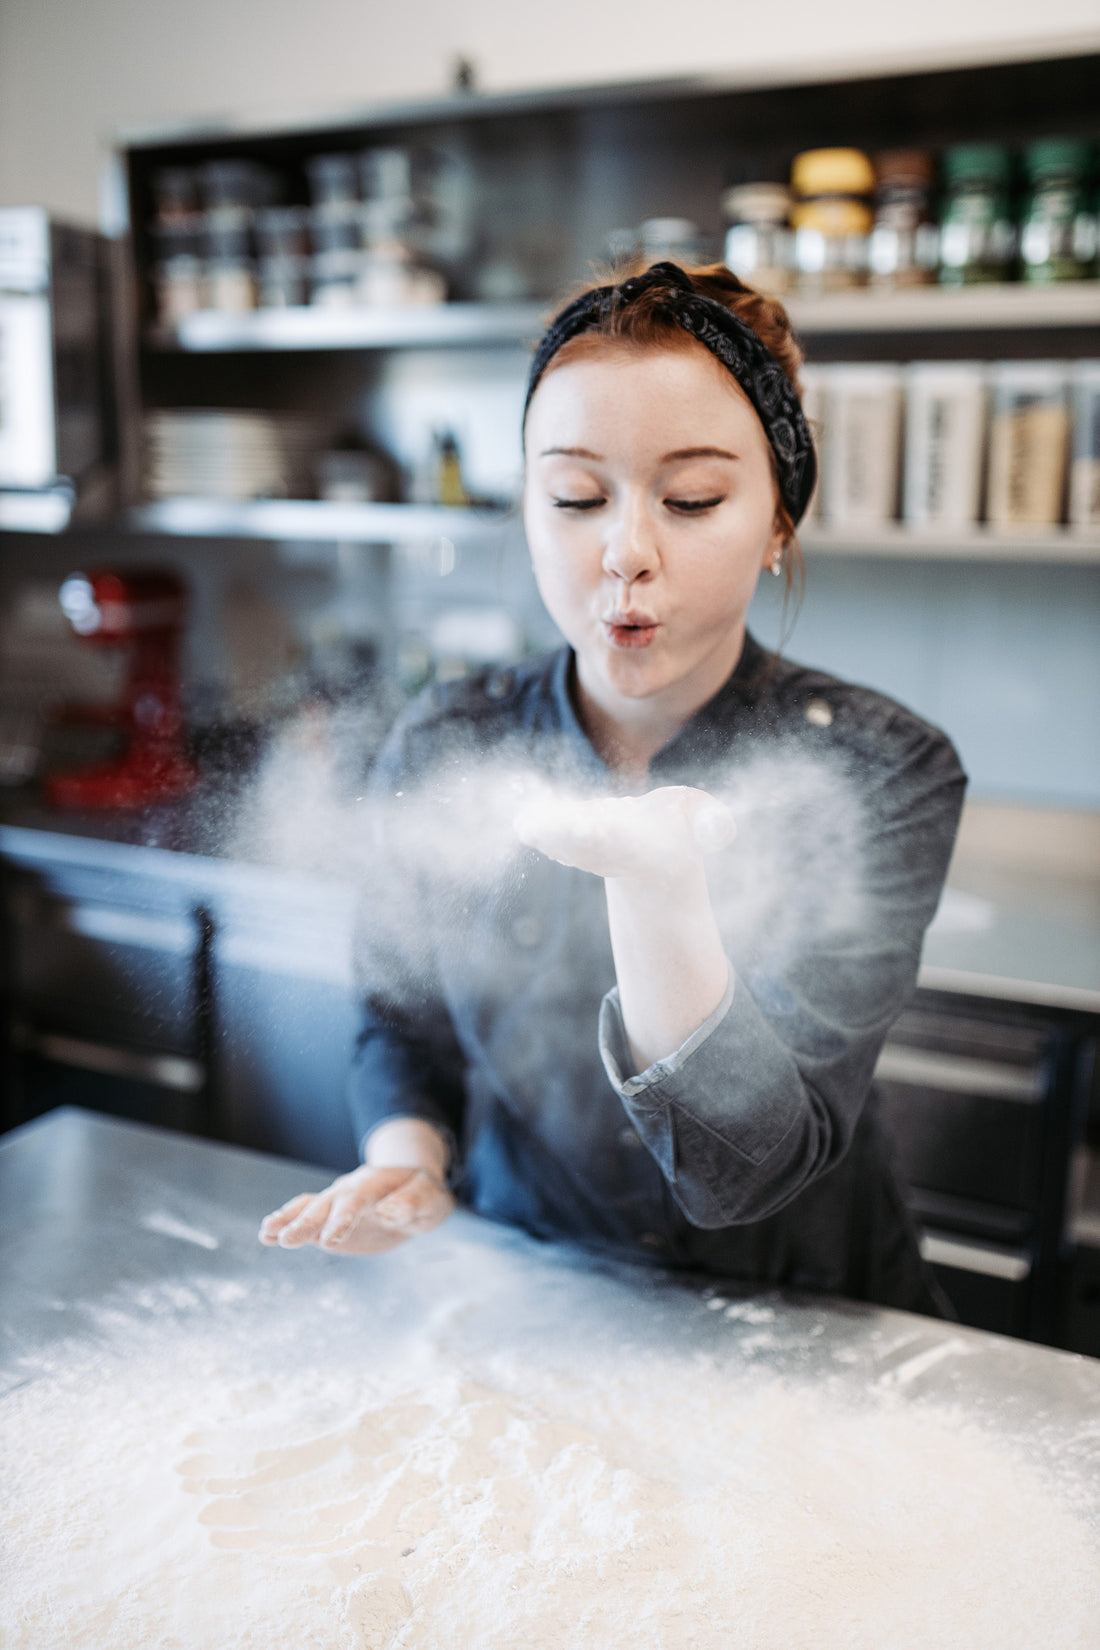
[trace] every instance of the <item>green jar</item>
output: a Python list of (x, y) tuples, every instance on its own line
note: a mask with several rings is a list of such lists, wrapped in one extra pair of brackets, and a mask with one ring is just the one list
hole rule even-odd
[(1091, 145), (1086, 141), (1071, 139), (1047, 139), (1031, 143), (1024, 152), (1024, 165), (1029, 187), (1022, 211), (1020, 229), (1020, 261), (1023, 280), (1034, 284), (1085, 278), (1093, 272), (1097, 250), (1097, 215), (1094, 203), (1088, 199), (1088, 179), (1092, 158)]
[(1010, 279), (1017, 238), (1010, 209), (1011, 153), (1004, 147), (992, 144), (969, 144), (950, 147), (943, 154), (943, 192), (939, 230), (939, 283), (949, 287)]

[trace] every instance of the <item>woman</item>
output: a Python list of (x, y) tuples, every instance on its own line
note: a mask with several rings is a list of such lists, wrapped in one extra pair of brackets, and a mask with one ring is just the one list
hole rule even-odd
[(368, 932), (363, 958), (366, 1010), (351, 1089), (364, 1166), (266, 1218), (262, 1240), (347, 1254), (378, 1253), (443, 1221), (457, 1193), (483, 1215), (623, 1253), (765, 1283), (826, 1290), (918, 1310), (938, 1309), (868, 1100), (875, 1061), (890, 1026), (914, 985), (922, 940), (945, 877), (966, 781), (945, 737), (882, 696), (765, 655), (745, 629), (759, 573), (788, 571), (817, 470), (796, 390), (800, 356), (781, 306), (748, 290), (721, 265), (687, 272), (666, 262), (615, 286), (587, 289), (550, 326), (533, 358), (525, 420), (525, 526), (540, 593), (569, 645), (554, 656), (429, 693), (399, 721), (375, 773), (375, 794), (392, 800), (391, 853), (401, 866), (404, 799), (433, 784), (444, 815), (477, 762), (493, 758), (543, 775), (549, 787), (518, 812), (519, 857), (461, 907), (411, 858), (392, 874), (404, 889), (417, 884), (416, 953)]

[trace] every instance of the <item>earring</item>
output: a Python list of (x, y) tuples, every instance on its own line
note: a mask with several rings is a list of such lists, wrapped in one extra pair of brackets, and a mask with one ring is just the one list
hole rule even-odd
[(772, 576), (778, 577), (782, 574), (783, 560), (783, 553), (781, 549), (774, 557), (769, 566), (769, 570)]

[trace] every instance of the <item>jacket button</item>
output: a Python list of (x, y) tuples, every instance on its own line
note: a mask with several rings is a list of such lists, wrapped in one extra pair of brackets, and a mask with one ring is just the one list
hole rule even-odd
[(643, 1143), (635, 1130), (628, 1126), (620, 1130), (619, 1135), (620, 1143), (625, 1147), (632, 1149), (638, 1149), (642, 1147)]
[(492, 700), (497, 701), (502, 700), (507, 697), (512, 690), (515, 678), (510, 670), (493, 671), (486, 680), (484, 690), (487, 697)]
[(651, 1232), (641, 1233), (640, 1241), (642, 1245), (654, 1251), (665, 1251), (668, 1246), (666, 1241), (661, 1235)]
[(819, 698), (813, 698), (807, 702), (804, 712), (805, 720), (815, 727), (824, 728), (830, 727), (834, 719), (834, 712), (832, 707), (826, 700)]

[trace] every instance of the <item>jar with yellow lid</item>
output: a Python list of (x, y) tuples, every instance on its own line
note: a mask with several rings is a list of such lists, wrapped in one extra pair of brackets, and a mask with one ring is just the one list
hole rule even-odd
[(799, 291), (814, 294), (864, 285), (867, 279), (869, 238), (874, 218), (872, 202), (876, 174), (870, 158), (861, 150), (846, 148), (806, 150), (793, 159), (790, 184), (795, 198), (790, 218), (795, 234), (794, 256)]

